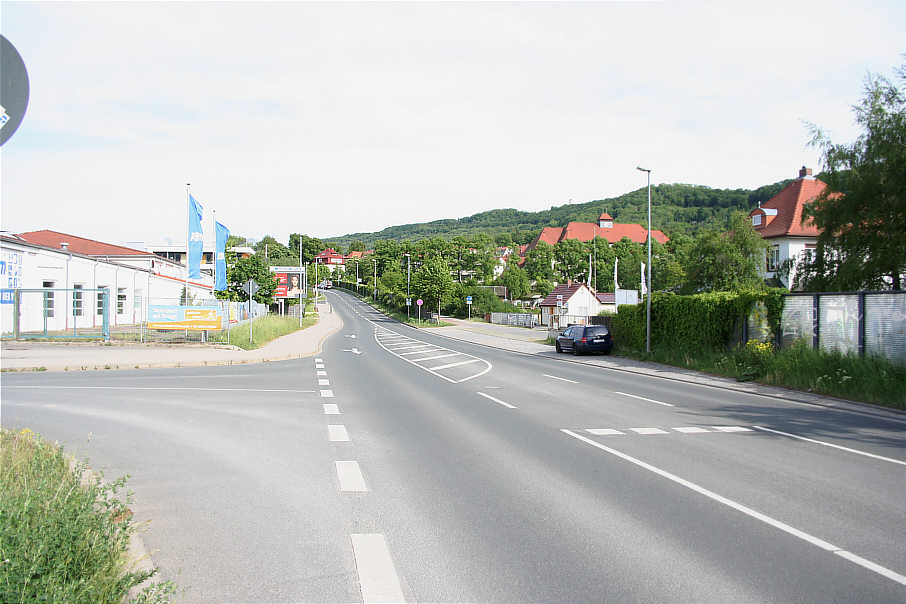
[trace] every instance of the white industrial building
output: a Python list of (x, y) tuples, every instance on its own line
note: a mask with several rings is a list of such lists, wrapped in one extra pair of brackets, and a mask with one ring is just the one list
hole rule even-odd
[[(147, 320), (149, 304), (178, 304), (186, 286), (190, 301), (197, 303), (213, 299), (213, 277), (208, 275), (186, 281), (187, 269), (185, 265), (148, 252), (92, 240), (54, 231), (45, 230), (13, 235), (0, 235), (0, 326), (3, 334), (12, 334), (16, 320), (20, 332), (50, 331), (59, 332), (102, 326), (105, 312), (110, 326), (140, 324)], [(16, 297), (20, 298), (18, 318), (14, 316)]]

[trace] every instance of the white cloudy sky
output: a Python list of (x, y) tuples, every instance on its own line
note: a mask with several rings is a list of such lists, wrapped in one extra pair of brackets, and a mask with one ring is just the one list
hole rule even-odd
[(637, 164), (652, 168), (652, 181), (753, 188), (795, 175), (800, 165), (821, 168), (802, 119), (831, 130), (841, 142), (856, 138), (850, 106), (858, 101), (867, 72), (891, 75), (906, 49), (906, 6), (900, 0), (580, 2), (332, 3), (298, 2), (4, 2), (0, 29), (21, 53), (29, 72), (31, 95), (26, 120), (2, 149), (2, 230), (17, 232), (47, 228), (112, 242), (185, 240), (186, 182), (196, 198), (234, 233), (258, 238), (268, 233), (285, 242), (290, 232), (327, 237), (508, 207), (531, 211), (614, 196), (646, 185)]

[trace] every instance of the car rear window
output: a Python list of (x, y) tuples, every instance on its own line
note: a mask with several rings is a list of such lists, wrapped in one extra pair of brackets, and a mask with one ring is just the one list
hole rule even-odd
[(587, 328), (586, 336), (598, 336), (607, 335), (609, 330), (604, 326), (595, 326)]

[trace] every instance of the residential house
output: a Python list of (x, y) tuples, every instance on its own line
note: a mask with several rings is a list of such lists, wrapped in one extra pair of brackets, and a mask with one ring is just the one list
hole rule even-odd
[[(605, 212), (601, 214), (597, 223), (571, 222), (565, 227), (545, 227), (542, 231), (529, 245), (526, 253), (536, 247), (538, 243), (542, 241), (552, 246), (564, 240), (573, 239), (585, 242), (591, 241), (597, 237), (605, 239), (610, 245), (621, 241), (624, 236), (637, 243), (645, 243), (647, 239), (647, 229), (640, 225), (615, 223), (610, 215)], [(652, 238), (661, 243), (665, 243), (670, 239), (659, 230), (652, 230)]]
[(327, 248), (314, 257), (314, 263), (320, 266), (327, 267), (332, 274), (338, 267), (344, 267), (347, 259), (347, 257), (332, 248)]
[[(809, 258), (816, 246), (819, 229), (810, 221), (803, 222), (803, 209), (825, 191), (827, 184), (812, 175), (812, 170), (803, 166), (799, 172), (799, 176), (776, 195), (749, 213), (754, 229), (772, 245), (768, 252), (763, 274), (765, 279), (778, 278), (784, 286), (789, 287), (795, 278), (795, 263), (799, 260)], [(789, 275), (782, 275), (777, 272), (786, 260), (791, 260), (793, 267)]]
[(541, 324), (551, 328), (559, 328), (578, 323), (585, 324), (589, 316), (597, 315), (601, 309), (601, 305), (594, 291), (583, 283), (574, 283), (570, 281), (555, 287), (539, 304), (541, 311)]

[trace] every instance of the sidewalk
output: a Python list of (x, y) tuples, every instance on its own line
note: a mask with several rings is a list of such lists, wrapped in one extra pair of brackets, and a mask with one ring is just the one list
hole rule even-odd
[(234, 346), (221, 345), (177, 344), (171, 345), (122, 343), (101, 344), (97, 343), (5, 341), (0, 344), (0, 370), (5, 371), (62, 371), (108, 369), (129, 369), (159, 367), (180, 367), (239, 364), (282, 360), (309, 356), (319, 353), (324, 340), (343, 326), (342, 321), (328, 304), (319, 304), (318, 309), (320, 319), (317, 324), (277, 339), (257, 349), (246, 351)]

